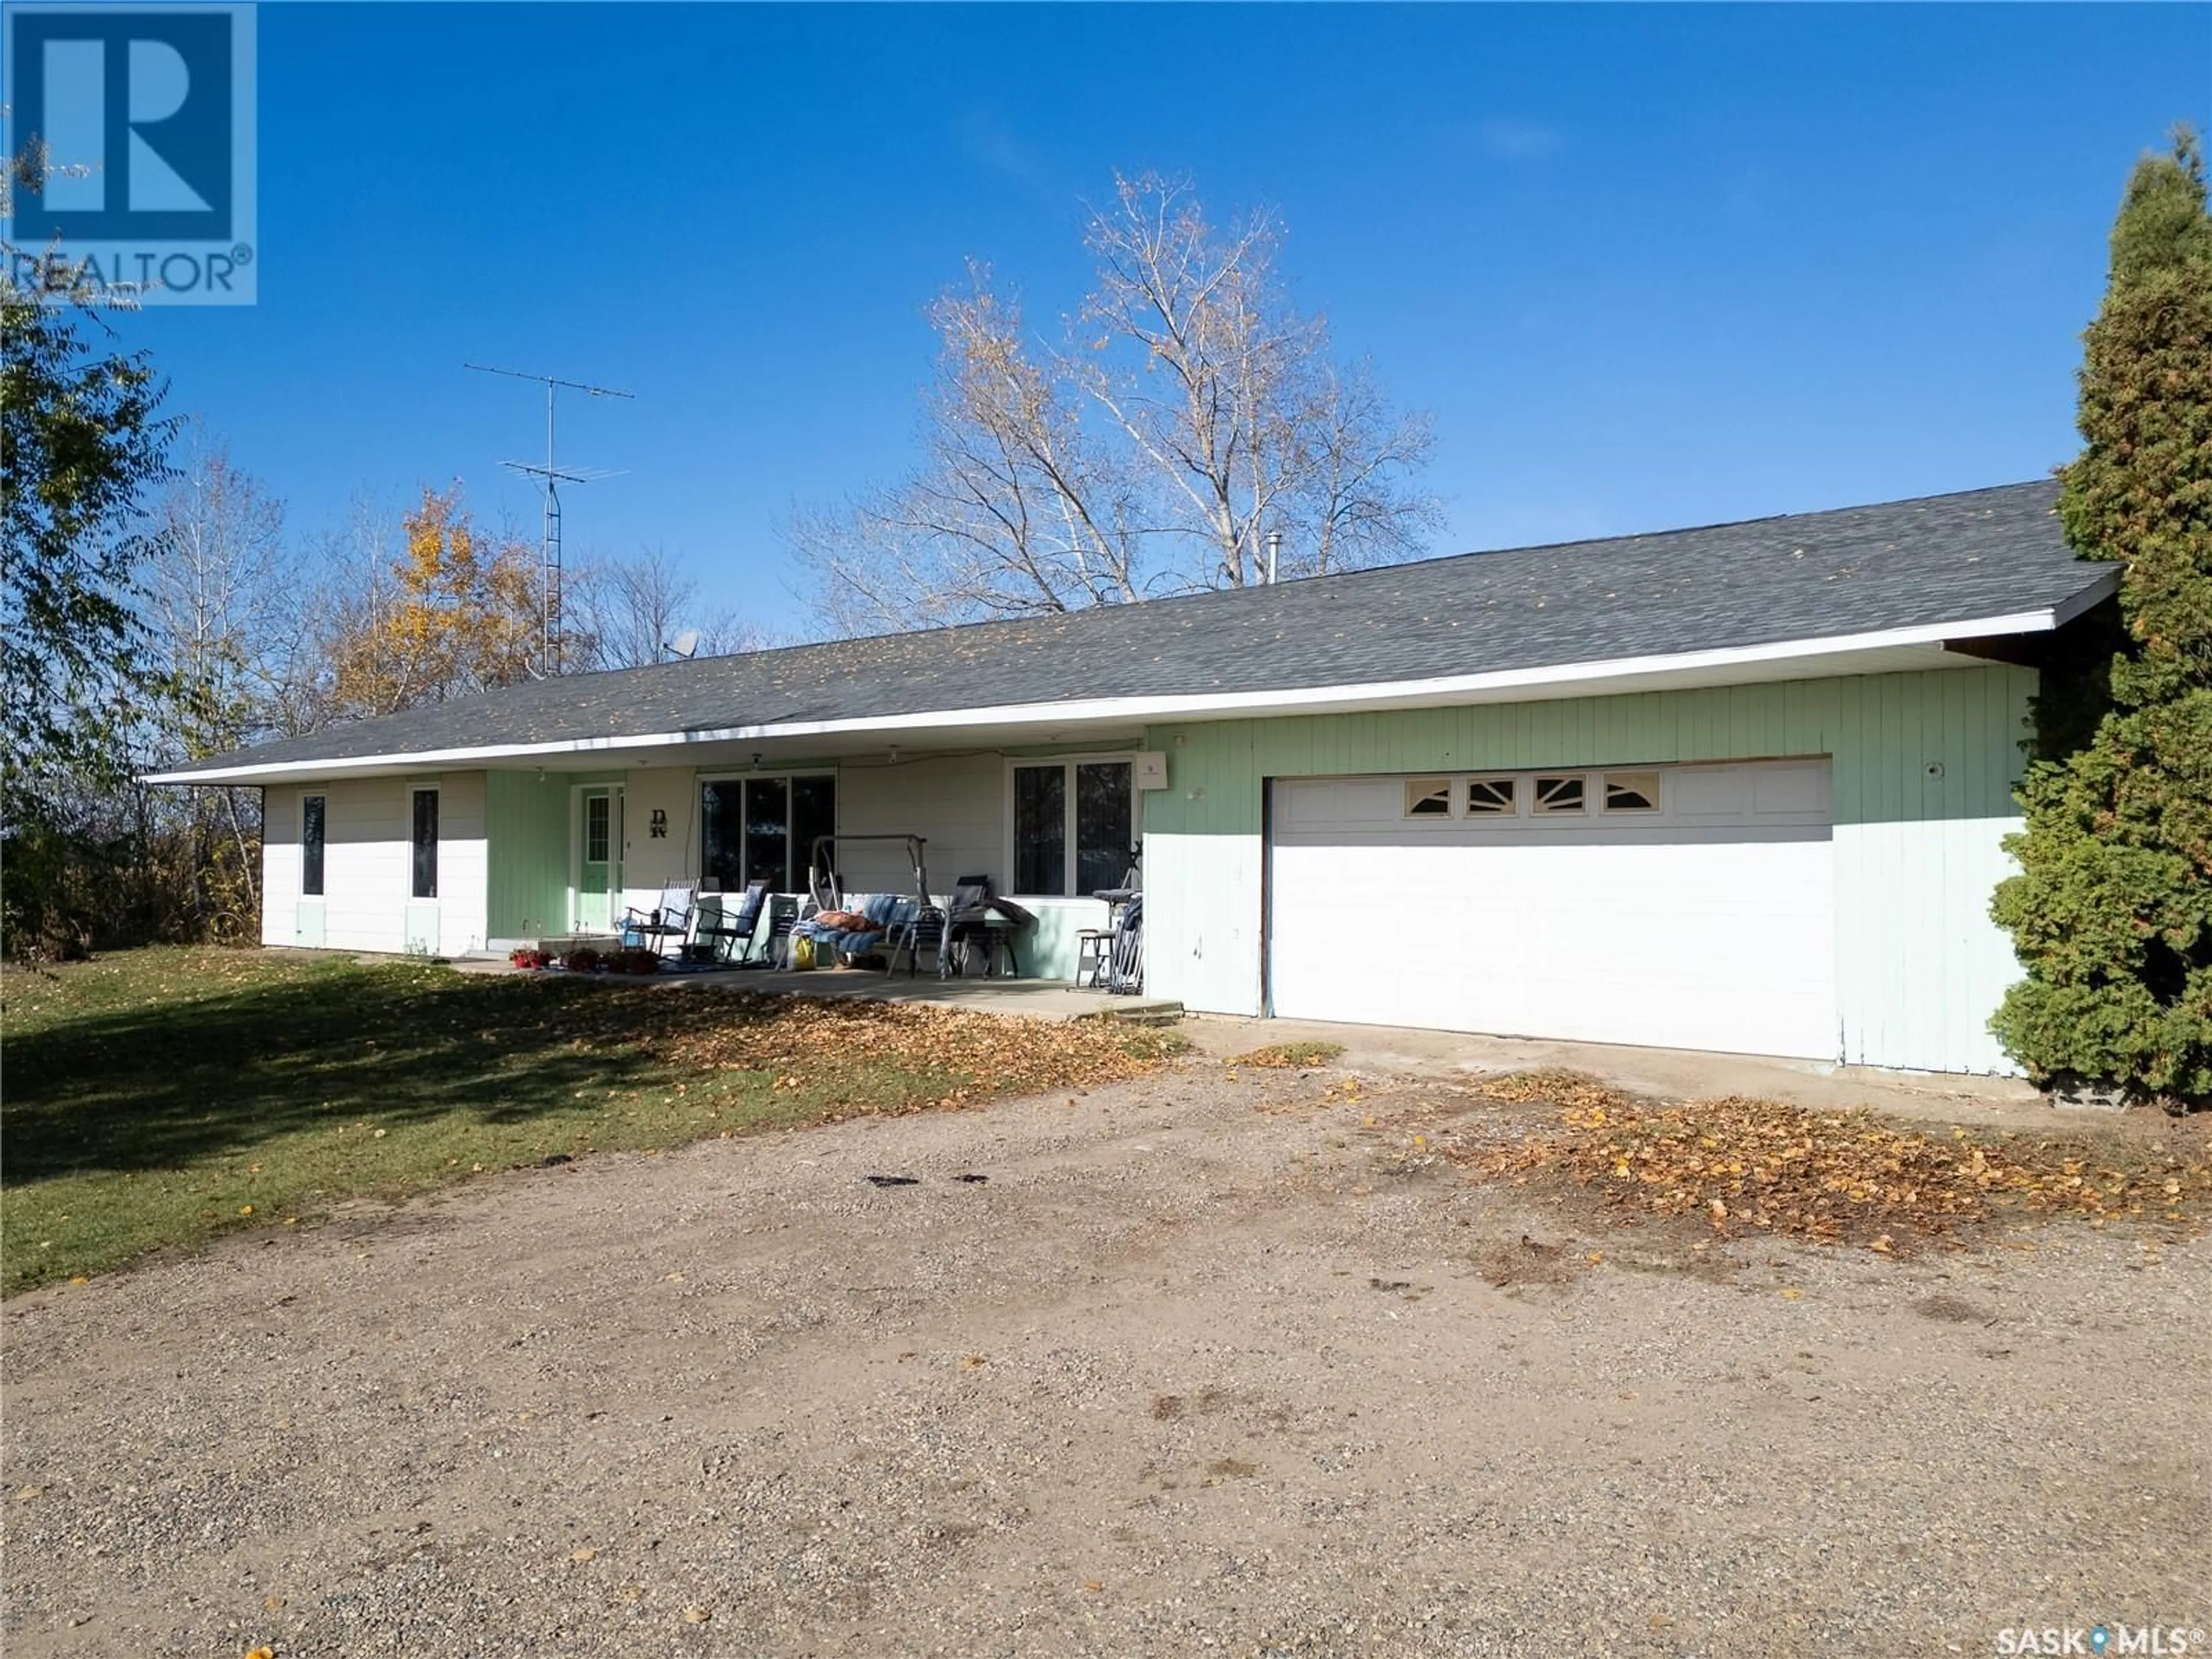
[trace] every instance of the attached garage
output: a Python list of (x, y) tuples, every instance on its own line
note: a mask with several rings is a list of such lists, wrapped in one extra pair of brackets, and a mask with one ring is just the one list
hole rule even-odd
[(1285, 1017), (1825, 1059), (1839, 1057), (1830, 763), (1824, 757), (1739, 763), (1279, 780), (1269, 786), (1267, 987), (1273, 1013)]

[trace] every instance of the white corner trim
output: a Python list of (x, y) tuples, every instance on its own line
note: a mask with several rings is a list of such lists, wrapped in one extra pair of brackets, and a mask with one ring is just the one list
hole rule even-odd
[(142, 781), (152, 784), (246, 783), (346, 775), (366, 767), (477, 766), (504, 761), (781, 738), (801, 738), (921, 729), (967, 729), (1040, 723), (1134, 722), (1425, 706), (1516, 690), (1536, 690), (1585, 682), (1600, 696), (1607, 682), (1644, 677), (1681, 675), (1919, 646), (1940, 646), (1947, 641), (2049, 632), (2109, 594), (2117, 586), (2117, 574), (2107, 572), (2060, 607), (1845, 635), (1796, 639), (1696, 652), (1585, 661), (1437, 678), (1314, 687), (1079, 700), (817, 720), (756, 724), (408, 752), (363, 754), (310, 761), (248, 763), (218, 770), (149, 774)]

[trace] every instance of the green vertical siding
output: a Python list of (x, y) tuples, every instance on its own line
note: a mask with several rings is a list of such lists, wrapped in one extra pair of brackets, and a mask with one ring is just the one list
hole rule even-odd
[(532, 771), (489, 771), (486, 775), (486, 824), (489, 860), (488, 934), (493, 939), (531, 939), (566, 931), (568, 917), (570, 776)]
[[(1146, 745), (1168, 753), (1170, 786), (1146, 798), (1147, 970), (1153, 987), (1196, 1009), (1249, 1014), (1260, 1009), (1263, 781), (1273, 777), (1736, 760), (1824, 755), (1833, 757), (1840, 1058), (1863, 1063), (1943, 1070), (2006, 1069), (1984, 1023), (2015, 969), (2007, 940), (1986, 919), (1990, 890), (2008, 867), (1998, 842), (2017, 823), (2013, 799), (2033, 671), (1996, 665), (1925, 672), (1409, 711), (1165, 725), (1150, 730)], [(1346, 896), (1348, 917), (1419, 896), (1391, 893), (1384, 870), (1379, 892)]]

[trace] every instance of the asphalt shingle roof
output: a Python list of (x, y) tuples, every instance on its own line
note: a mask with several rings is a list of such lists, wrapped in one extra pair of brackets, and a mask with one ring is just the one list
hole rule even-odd
[(848, 720), (1014, 705), (1383, 683), (1831, 637), (2042, 610), (2080, 595), (2110, 568), (2076, 560), (2061, 540), (2053, 483), (2037, 482), (1907, 501), (1643, 535), (1452, 556), (1327, 577), (1049, 617), (976, 624), (536, 682), (260, 746), (191, 769), (785, 723)]

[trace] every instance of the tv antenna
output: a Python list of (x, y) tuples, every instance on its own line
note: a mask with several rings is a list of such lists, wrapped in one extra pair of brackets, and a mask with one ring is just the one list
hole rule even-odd
[(541, 548), (540, 635), (538, 668), (540, 676), (550, 677), (561, 672), (562, 582), (562, 521), (559, 486), (562, 483), (581, 484), (617, 475), (611, 470), (558, 466), (555, 457), (556, 392), (565, 388), (595, 398), (632, 398), (629, 392), (508, 368), (465, 363), (466, 369), (540, 383), (545, 387), (546, 449), (543, 465), (508, 459), (501, 463), (514, 471), (540, 481), (544, 505)]

